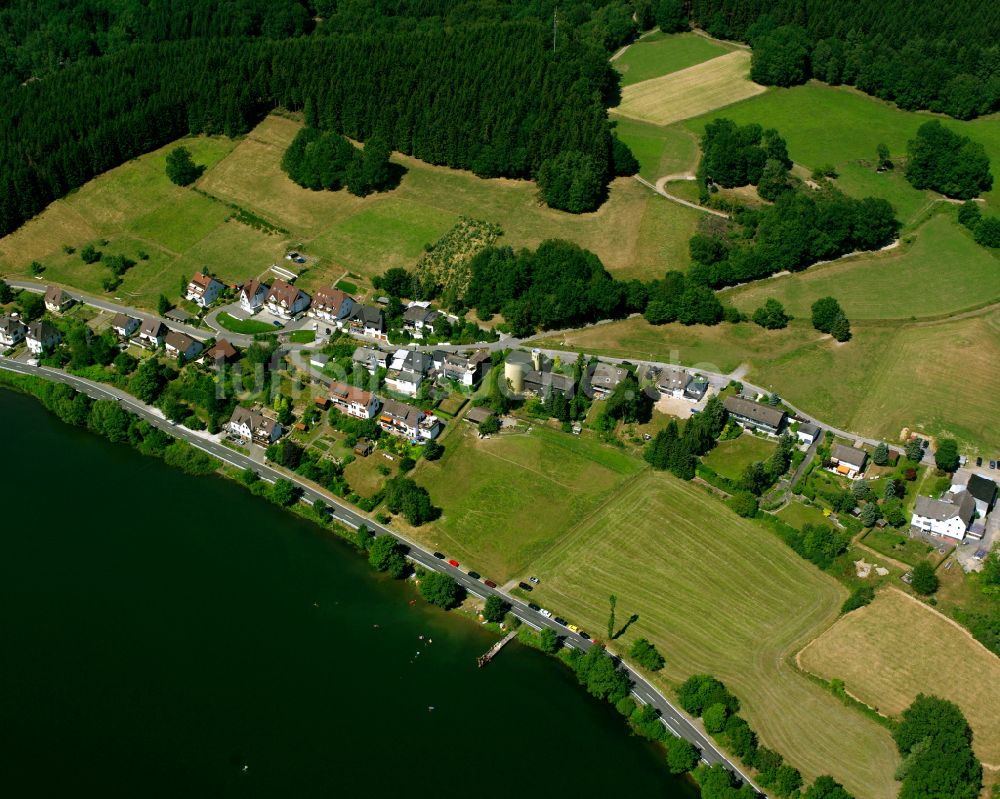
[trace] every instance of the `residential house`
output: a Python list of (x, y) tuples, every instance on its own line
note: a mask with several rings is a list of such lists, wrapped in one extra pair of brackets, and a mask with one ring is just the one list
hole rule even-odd
[(367, 370), (370, 374), (374, 375), (378, 369), (382, 369), (387, 368), (389, 355), (383, 351), (366, 347), (358, 347), (353, 354), (352, 359), (353, 364)]
[(661, 395), (668, 397), (679, 399), (684, 397), (684, 392), (691, 380), (691, 375), (682, 369), (668, 367), (661, 372), (657, 383), (657, 387)]
[(61, 313), (73, 304), (74, 300), (63, 289), (58, 286), (52, 285), (47, 288), (44, 297), (44, 304), (47, 310), (52, 313)]
[(951, 485), (951, 492), (956, 493), (965, 490), (974, 498), (976, 505), (976, 512), (980, 518), (985, 518), (994, 508), (998, 494), (998, 487), (995, 481), (977, 474), (971, 474), (965, 486), (959, 485)]
[(550, 371), (533, 370), (524, 376), (524, 388), (526, 392), (532, 393), (544, 398), (554, 392), (561, 394), (569, 400), (575, 395), (576, 385), (573, 376)]
[(61, 334), (59, 330), (47, 321), (37, 320), (28, 324), (26, 339), (28, 348), (31, 353), (38, 355), (51, 350), (61, 342)]
[(769, 405), (765, 405), (740, 396), (731, 395), (726, 397), (723, 404), (733, 419), (746, 428), (756, 429), (777, 436), (785, 422), (787, 416), (784, 410)]
[(264, 283), (254, 278), (245, 282), (241, 288), (239, 295), (239, 299), (240, 307), (246, 312), (252, 315), (257, 313), (263, 308), (269, 292), (269, 287)]
[(6, 349), (15, 346), (25, 339), (27, 328), (19, 318), (12, 316), (4, 316), (0, 318), (0, 348)]
[(239, 358), (239, 354), (235, 347), (225, 339), (220, 339), (205, 353), (208, 358), (216, 363), (229, 364), (236, 362)]
[(170, 330), (164, 339), (166, 355), (174, 357), (184, 356), (185, 360), (190, 360), (196, 357), (202, 351), (203, 346), (200, 342), (185, 334), (178, 331)]
[(331, 323), (341, 322), (350, 314), (354, 306), (354, 300), (343, 291), (334, 287), (327, 287), (317, 290), (308, 312), (309, 316)]
[(310, 365), (317, 369), (322, 370), (329, 364), (329, 356), (322, 353), (315, 352), (310, 355)]
[(247, 442), (251, 442), (266, 446), (277, 440), (282, 435), (282, 427), (278, 421), (263, 415), (260, 411), (237, 406), (234, 410), (228, 425), (229, 432)]
[(141, 324), (141, 319), (122, 313), (117, 313), (112, 321), (111, 326), (115, 333), (122, 339), (128, 339), (138, 330)]
[(589, 397), (595, 399), (603, 399), (610, 395), (614, 390), (626, 377), (629, 373), (626, 369), (599, 361), (589, 372), (589, 377), (585, 380), (584, 393)]
[(139, 335), (139, 342), (152, 348), (157, 348), (163, 343), (168, 331), (165, 325), (157, 319), (147, 319), (141, 324)]
[(963, 490), (956, 493), (949, 491), (939, 500), (924, 496), (917, 497), (910, 523), (921, 530), (960, 541), (964, 539), (973, 521), (976, 510), (975, 498), (967, 491)]
[(226, 286), (220, 281), (204, 273), (198, 273), (193, 276), (186, 287), (186, 299), (193, 302), (201, 308), (205, 308), (211, 305), (217, 299)]
[(693, 374), (690, 381), (684, 391), (683, 397), (688, 400), (694, 402), (698, 402), (704, 397), (707, 392), (709, 387), (709, 380), (700, 374)]
[(385, 399), (382, 404), (382, 409), (377, 421), (381, 428), (392, 435), (405, 438), (413, 443), (422, 444), (437, 437), (441, 429), (441, 423), (437, 417), (411, 405), (390, 399)]
[(576, 384), (572, 374), (565, 374), (553, 371), (554, 362), (536, 349), (529, 353), (515, 350), (509, 353), (504, 364), (504, 378), (513, 393), (519, 395), (527, 393), (545, 397), (555, 391), (570, 399), (575, 395)]
[(852, 480), (858, 477), (863, 471), (868, 457), (865, 451), (855, 447), (835, 443), (831, 448), (830, 459), (832, 466), (831, 470)]
[(268, 311), (279, 318), (292, 319), (307, 308), (310, 303), (310, 296), (300, 289), (283, 280), (278, 279), (273, 282), (266, 297), (266, 307)]
[(384, 316), (382, 309), (362, 304), (354, 304), (353, 308), (341, 325), (346, 325), (352, 334), (359, 335), (384, 341), (388, 341)]
[(438, 362), (438, 350), (433, 355), (434, 364), (443, 378), (467, 387), (473, 387), (479, 384), (490, 368), (491, 360), (490, 353), (484, 349), (467, 356), (447, 352)]
[(810, 447), (820, 434), (821, 430), (818, 426), (812, 423), (800, 423), (796, 431), (796, 438), (802, 443)]
[(400, 349), (394, 355), (386, 374), (385, 385), (395, 392), (408, 396), (415, 397), (424, 378), (432, 369), (434, 364), (432, 356), (422, 352), (406, 349)]
[(432, 332), (434, 322), (444, 316), (441, 312), (431, 309), (428, 302), (411, 302), (403, 314), (403, 329), (410, 333), (413, 338), (422, 339), (425, 331)]
[(361, 419), (370, 420), (376, 416), (381, 405), (379, 398), (370, 392), (341, 382), (334, 381), (330, 384), (329, 397), (334, 407), (346, 415)]

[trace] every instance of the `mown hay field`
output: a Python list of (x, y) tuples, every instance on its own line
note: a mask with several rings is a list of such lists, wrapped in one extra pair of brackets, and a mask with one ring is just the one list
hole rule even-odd
[(826, 679), (841, 679), (850, 693), (886, 715), (898, 716), (919, 693), (933, 694), (954, 701), (968, 718), (974, 734), (974, 749), (984, 763), (1000, 765), (1000, 659), (972, 638), (967, 631), (916, 599), (896, 589), (880, 592), (872, 604), (846, 615), (801, 651), (797, 659), (803, 668)]
[(713, 111), (767, 91), (765, 87), (749, 80), (750, 53), (744, 50), (735, 51), (673, 73), (626, 86), (622, 89), (622, 101), (615, 111), (619, 114), (660, 125), (666, 125)]
[(622, 85), (626, 86), (681, 70), (723, 55), (730, 51), (731, 47), (723, 43), (694, 33), (667, 34), (657, 33), (634, 42), (612, 65), (622, 74)]
[(765, 528), (739, 518), (701, 487), (660, 473), (647, 472), (618, 491), (618, 495), (530, 565), (541, 582), (532, 595), (535, 601), (585, 628), (593, 636), (605, 639), (611, 593), (616, 595), (618, 625), (637, 613), (639, 618), (611, 647), (624, 652), (637, 637), (648, 637), (666, 658), (666, 668), (653, 678), (665, 690), (693, 673), (709, 672), (726, 682), (741, 699), (744, 714), (766, 746), (777, 749), (808, 778), (830, 772), (855, 795), (873, 799), (894, 797), (899, 787), (892, 778), (898, 759), (888, 731), (842, 703), (828, 691), (797, 672), (787, 659), (835, 621), (846, 592), (836, 581), (802, 559)]

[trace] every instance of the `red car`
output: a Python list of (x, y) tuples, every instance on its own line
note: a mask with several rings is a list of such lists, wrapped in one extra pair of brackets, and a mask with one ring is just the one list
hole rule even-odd
[(450, 565), (457, 568), (459, 566), (459, 562), (453, 559), (449, 559), (448, 561), (449, 565)]

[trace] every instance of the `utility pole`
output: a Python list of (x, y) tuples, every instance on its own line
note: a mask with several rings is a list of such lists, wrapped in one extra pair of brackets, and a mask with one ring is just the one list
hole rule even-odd
[(553, 18), (553, 51), (557, 50), (556, 49), (556, 45), (557, 23), (557, 9), (554, 9)]

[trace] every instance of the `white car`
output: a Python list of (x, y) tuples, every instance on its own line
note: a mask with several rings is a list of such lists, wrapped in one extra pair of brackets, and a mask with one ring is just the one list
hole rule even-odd
[(551, 612), (546, 609), (543, 608), (539, 610), (539, 613), (543, 616), (547, 618), (551, 618), (552, 615)]

